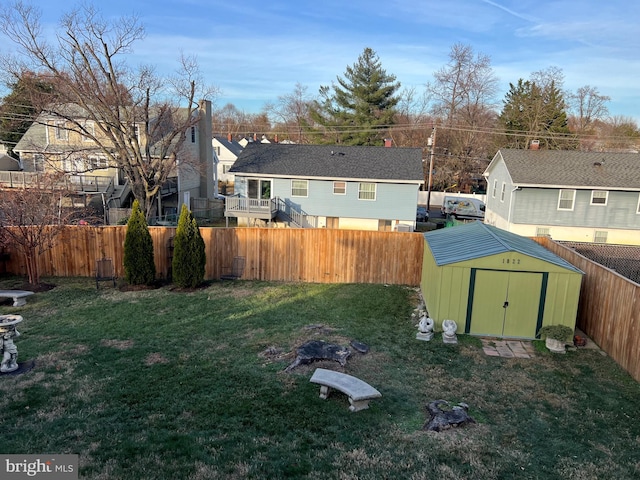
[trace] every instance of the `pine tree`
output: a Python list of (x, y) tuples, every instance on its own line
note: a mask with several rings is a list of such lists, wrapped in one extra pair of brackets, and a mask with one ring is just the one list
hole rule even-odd
[(201, 235), (196, 221), (189, 209), (183, 203), (174, 240), (174, 254), (172, 262), (172, 270), (173, 280), (176, 285), (183, 288), (194, 288), (201, 284), (204, 280), (206, 258), (204, 241)]
[(575, 142), (567, 137), (570, 133), (563, 94), (553, 81), (541, 86), (534, 81), (519, 79), (517, 85), (510, 84), (510, 89), (505, 97), (503, 109), (499, 117), (500, 122), (505, 130), (508, 147), (526, 149), (530, 144), (531, 140), (538, 139), (542, 147), (550, 149), (564, 149), (575, 148)]
[(140, 208), (139, 202), (136, 199), (133, 204), (132, 212), (128, 222), (124, 246), (124, 260), (125, 278), (128, 283), (134, 285), (151, 285), (155, 280), (156, 272), (154, 260), (153, 243), (145, 217)]
[(324, 142), (352, 145), (382, 145), (385, 130), (393, 124), (399, 97), (395, 95), (400, 86), (394, 75), (387, 74), (375, 52), (371, 48), (366, 48), (355, 64), (347, 67), (344, 78), (337, 77), (337, 85), (333, 84), (331, 88), (326, 86), (320, 87), (320, 99), (314, 102), (310, 109), (311, 119), (322, 128), (309, 128), (310, 132), (322, 136)]
[(34, 97), (51, 96), (54, 91), (53, 87), (46, 81), (45, 77), (41, 77), (27, 70), (16, 80), (6, 86), (12, 91), (3, 98), (0, 107), (0, 141), (7, 145), (9, 154), (17, 158), (17, 154), (13, 152), (13, 148), (32, 124), (39, 112), (34, 105)]

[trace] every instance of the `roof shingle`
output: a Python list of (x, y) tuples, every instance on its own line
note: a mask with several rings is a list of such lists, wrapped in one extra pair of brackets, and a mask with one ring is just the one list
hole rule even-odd
[(360, 146), (320, 145), (293, 145), (252, 143), (248, 145), (239, 156), (229, 173), (243, 173), (289, 177), (359, 179), (369, 179), (418, 182), (423, 181), (422, 152), (421, 148), (404, 148)]
[(548, 150), (529, 150), (501, 149), (496, 156), (501, 155), (515, 185), (584, 187), (593, 188), (598, 187), (610, 189), (640, 189), (640, 153), (614, 153)]

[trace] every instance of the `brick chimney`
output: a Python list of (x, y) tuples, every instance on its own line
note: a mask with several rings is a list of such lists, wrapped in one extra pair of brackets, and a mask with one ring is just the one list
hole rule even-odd
[(232, 140), (232, 134), (229, 132), (227, 136), (227, 139), (230, 143)]
[(539, 140), (532, 140), (530, 144), (530, 145), (529, 149), (534, 150), (539, 150), (539, 145), (540, 147)]
[(391, 147), (392, 147), (392, 139), (386, 139), (385, 137), (384, 142), (384, 146), (388, 148)]

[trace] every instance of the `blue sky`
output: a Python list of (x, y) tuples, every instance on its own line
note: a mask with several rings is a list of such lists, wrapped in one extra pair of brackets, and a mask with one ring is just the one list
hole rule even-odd
[[(160, 73), (175, 71), (180, 52), (196, 55), (207, 82), (220, 88), (222, 94), (214, 101), (219, 108), (229, 102), (248, 113), (257, 113), (267, 101), (275, 102), (279, 96), (291, 93), (297, 83), (307, 86), (309, 95), (315, 95), (320, 85), (329, 85), (353, 63), (367, 46), (375, 50), (387, 72), (395, 75), (404, 87), (415, 87), (421, 92), (434, 72), (445, 65), (452, 45), (457, 42), (472, 46), (475, 52), (490, 56), (494, 71), (500, 81), (499, 102), (503, 99), (511, 83), (528, 78), (532, 72), (553, 66), (561, 68), (565, 76), (565, 88), (574, 91), (585, 84), (596, 87), (602, 95), (610, 96), (609, 113), (640, 119), (640, 2), (633, 0), (438, 0), (304, 0), (238, 1), (200, 0), (108, 0), (99, 4), (104, 15), (138, 14), (146, 29), (147, 37), (134, 46), (133, 62), (155, 64)], [(77, 2), (38, 0), (44, 20), (55, 24), (61, 12), (68, 11)]]

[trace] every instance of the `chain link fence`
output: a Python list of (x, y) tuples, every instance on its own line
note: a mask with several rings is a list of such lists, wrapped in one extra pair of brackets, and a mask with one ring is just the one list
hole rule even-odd
[(640, 246), (620, 245), (601, 244), (574, 242), (565, 242), (559, 241), (558, 243), (568, 247), (587, 258), (604, 266), (635, 282), (640, 284)]

